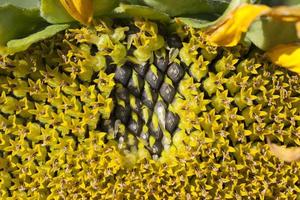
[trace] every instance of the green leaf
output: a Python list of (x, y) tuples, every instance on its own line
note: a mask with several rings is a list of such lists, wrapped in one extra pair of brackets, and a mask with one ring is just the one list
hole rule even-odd
[(135, 5), (130, 5), (122, 4), (114, 10), (117, 15), (116, 17), (141, 17), (153, 20), (166, 21), (164, 22), (170, 21), (170, 19), (168, 15), (164, 13), (149, 7), (145, 6)]
[(200, 17), (195, 18), (185, 17), (178, 17), (177, 19), (187, 25), (196, 28), (204, 28), (212, 25), (217, 23), (225, 18), (228, 14), (229, 13), (239, 6), (240, 4), (245, 3), (249, 3), (249, 0), (233, 0), (229, 3), (227, 3), (227, 7), (226, 8), (223, 12), (217, 19), (213, 20), (206, 20), (204, 16), (204, 18), (200, 16)]
[(209, 13), (213, 14), (218, 13), (220, 14), (224, 12), (228, 5), (228, 1), (226, 0), (176, 0), (176, 2), (173, 0), (144, 0), (145, 3), (151, 7), (162, 12), (164, 12), (170, 15), (171, 16), (185, 16), (197, 14)]
[(264, 17), (262, 17), (254, 22), (249, 29), (249, 30), (246, 35), (247, 38), (252, 42), (259, 48), (263, 50), (266, 50), (279, 44), (281, 44), (300, 41), (300, 40), (297, 36), (297, 31), (294, 22), (285, 22), (268, 18)]
[[(41, 0), (41, 16), (45, 19), (50, 23), (67, 23), (75, 21), (67, 12), (62, 5), (59, 0)], [(94, 16), (99, 16), (110, 15), (115, 7), (119, 4), (119, 0), (94, 0), (93, 2), (94, 12)]]
[(67, 29), (70, 26), (67, 24), (63, 24), (59, 25), (51, 25), (40, 31), (21, 39), (12, 40), (7, 43), (6, 52), (2, 52), (5, 54), (13, 54), (17, 52), (23, 51), (29, 48), (33, 43), (43, 40), (52, 36), (63, 30)]
[[(37, 31), (46, 26), (46, 22), (41, 18), (39, 14), (39, 10), (34, 8), (33, 4), (24, 5), (26, 4), (19, 4), (23, 7), (17, 7), (11, 4), (7, 1), (1, 1), (0, 8), (0, 45), (5, 45), (7, 41), (12, 39), (21, 38), (26, 36)], [(33, 9), (25, 9), (26, 5), (27, 6)], [(17, 2), (15, 0), (15, 5)]]
[(261, 3), (264, 4), (271, 6), (279, 6), (284, 5), (288, 6), (295, 5), (299, 5), (300, 3), (300, 1), (298, 0), (262, 0)]
[(39, 9), (39, 0), (0, 0), (0, 6), (2, 7), (6, 5), (12, 5), (16, 7), (27, 9)]

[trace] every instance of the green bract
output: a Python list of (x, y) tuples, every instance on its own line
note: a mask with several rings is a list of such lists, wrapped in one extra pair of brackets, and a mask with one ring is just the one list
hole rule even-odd
[(44, 29), (29, 36), (21, 39), (10, 40), (7, 44), (8, 49), (7, 50), (8, 52), (6, 53), (11, 54), (17, 52), (26, 50), (31, 44), (36, 42), (50, 37), (63, 30), (67, 29), (70, 26), (67, 24), (64, 24), (60, 25), (52, 25), (48, 26)]
[(176, 16), (185, 16), (201, 14), (205, 13), (214, 14), (222, 14), (228, 5), (228, 1), (213, 0), (188, 0), (190, 1), (182, 0), (176, 0), (176, 4), (173, 0), (144, 0), (145, 4), (150, 6), (157, 10), (159, 10), (168, 14), (173, 17)]
[(261, 18), (254, 22), (251, 26), (249, 30), (246, 35), (247, 38), (251, 40), (256, 46), (263, 50), (266, 50), (271, 48), (277, 45), (285, 43), (295, 42), (299, 41), (299, 39), (297, 35), (297, 31), (294, 22), (284, 22), (272, 19), (265, 18)]
[(64, 23), (73, 22), (74, 20), (66, 11), (62, 5), (59, 1), (60, 0), (41, 0), (41, 6), (40, 8), (41, 16), (45, 19), (50, 23)]
[(168, 22), (171, 20), (167, 14), (146, 6), (135, 5), (131, 5), (121, 4), (119, 7), (115, 8), (114, 12), (116, 13), (116, 17), (125, 17), (123, 18), (134, 17), (144, 18), (148, 19), (161, 21)]
[(9, 0), (5, 1), (0, 1), (0, 54), (4, 55), (11, 54), (21, 51), (26, 50), (31, 44), (43, 39), (45, 39), (52, 36), (58, 32), (67, 28), (69, 25), (55, 25), (47, 27), (47, 22), (40, 16), (39, 9), (39, 1), (32, 0), (28, 1)]
[(45, 26), (45, 22), (39, 15), (39, 11), (38, 7), (32, 7), (26, 8), (22, 7), (18, 7), (14, 5), (7, 3), (2, 3), (4, 4), (0, 4), (0, 45), (5, 45), (9, 40), (23, 37), (33, 33), (37, 31), (42, 27)]
[(24, 1), (16, 0), (0, 0), (0, 5), (11, 5), (25, 9), (38, 9), (39, 4), (39, 0), (28, 0)]

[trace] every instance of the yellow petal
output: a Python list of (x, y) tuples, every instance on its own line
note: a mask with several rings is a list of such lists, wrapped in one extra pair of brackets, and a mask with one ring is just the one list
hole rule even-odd
[(270, 150), (274, 156), (275, 156), (281, 160), (288, 162), (296, 161), (300, 160), (300, 147), (292, 147), (288, 148), (271, 143), (269, 139), (268, 138), (268, 143), (270, 147)]
[(91, 23), (92, 22), (93, 12), (93, 0), (60, 0), (61, 3), (69, 14), (76, 20), (83, 24), (87, 25)]
[(284, 44), (278, 45), (271, 49), (266, 52), (266, 54), (271, 61), (276, 64), (283, 67), (288, 68), (288, 70), (295, 72), (299, 74), (300, 74), (300, 44), (294, 43), (292, 44)]
[(241, 5), (227, 16), (224, 20), (212, 27), (206, 32), (208, 36), (208, 40), (214, 45), (221, 46), (235, 46), (240, 40), (243, 33), (247, 31), (252, 22), (258, 17), (268, 12), (270, 9), (268, 6), (262, 5), (243, 4)]

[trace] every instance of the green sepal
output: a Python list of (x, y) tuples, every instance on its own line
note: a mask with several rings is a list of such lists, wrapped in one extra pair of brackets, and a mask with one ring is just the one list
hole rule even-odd
[(229, 2), (222, 0), (176, 0), (176, 2), (173, 0), (144, 0), (145, 4), (155, 9), (168, 14), (173, 17), (174, 16), (186, 16), (198, 14), (208, 13), (212, 14), (213, 13), (223, 13), (226, 8), (227, 8)]
[(28, 3), (29, 4), (20, 3), (20, 7), (15, 6), (19, 2), (15, 0), (12, 4), (11, 1), (0, 1), (0, 45), (5, 45), (9, 40), (24, 37), (41, 29), (41, 28), (46, 26), (46, 22), (41, 18), (39, 14), (39, 10), (31, 0), (32, 4)]
[(300, 40), (297, 35), (297, 32), (296, 27), (294, 22), (286, 22), (264, 17), (263, 17), (253, 22), (253, 23), (246, 34), (246, 38), (247, 38), (252, 42), (259, 48), (263, 50), (267, 50), (277, 45), (286, 43), (295, 42), (299, 42)]
[(152, 20), (156, 20), (163, 21), (167, 22), (170, 21), (170, 17), (166, 14), (164, 13), (149, 7), (145, 6), (137, 5), (133, 5), (121, 4), (119, 7), (115, 8), (114, 12), (116, 13), (116, 17), (141, 17)]
[(63, 30), (67, 29), (70, 26), (67, 24), (63, 24), (59, 25), (52, 25), (48, 26), (44, 29), (40, 31), (30, 35), (24, 38), (20, 39), (11, 40), (8, 42), (6, 47), (3, 48), (5, 49), (0, 49), (0, 54), (3, 55), (7, 55), (26, 50), (31, 45), (36, 42), (43, 40), (52, 36)]
[(38, 11), (39, 5), (39, 0), (0, 0), (0, 4), (1, 6), (8, 5), (13, 5), (13, 6), (25, 9), (37, 9)]

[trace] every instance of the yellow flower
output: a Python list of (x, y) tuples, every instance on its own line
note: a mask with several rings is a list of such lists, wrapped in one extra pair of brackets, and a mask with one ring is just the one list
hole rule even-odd
[(208, 39), (213, 45), (222, 46), (236, 46), (240, 40), (242, 36), (242, 34), (246, 32), (253, 21), (258, 17), (268, 12), (270, 8), (264, 5), (259, 5), (243, 4), (239, 6), (239, 7), (229, 14), (226, 18), (207, 30)]
[(83, 24), (87, 25), (91, 24), (93, 16), (93, 0), (60, 0), (61, 3), (69, 14), (76, 20)]
[(268, 51), (266, 54), (271, 61), (276, 64), (284, 67), (291, 71), (295, 72), (299, 74), (300, 74), (300, 59), (299, 61), (300, 53), (300, 44), (294, 43), (296, 44), (284, 44), (278, 45)]
[[(243, 35), (254, 21), (256, 19), (261, 16), (264, 16), (276, 20), (293, 23), (294, 22), (299, 40), (300, 38), (300, 6), (295, 6), (291, 7), (283, 6), (272, 8), (264, 5), (260, 5), (242, 4), (217, 23), (217, 24), (211, 27), (206, 31), (207, 37), (209, 41), (212, 45), (219, 46), (236, 46), (239, 42)], [(293, 44), (281, 44), (271, 48), (272, 49), (268, 49), (266, 54), (269, 59), (274, 63), (296, 73), (300, 74), (300, 63), (297, 58), (299, 57), (300, 53), (300, 46), (298, 42)]]

